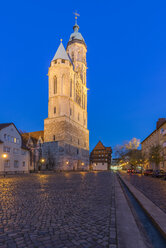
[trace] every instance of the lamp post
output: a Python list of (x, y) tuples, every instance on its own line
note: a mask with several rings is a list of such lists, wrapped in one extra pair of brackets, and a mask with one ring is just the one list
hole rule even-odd
[[(3, 152), (2, 157), (4, 160), (4, 162), (6, 158), (7, 160), (8, 154), (4, 153)], [(5, 163), (4, 165), (4, 178), (5, 176)]]
[(40, 161), (41, 164), (44, 164), (45, 163), (45, 159), (43, 158), (41, 158)]

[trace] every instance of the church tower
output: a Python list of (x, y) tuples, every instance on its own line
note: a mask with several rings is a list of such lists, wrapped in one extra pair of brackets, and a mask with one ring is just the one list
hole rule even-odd
[(78, 169), (87, 169), (89, 165), (89, 132), (87, 128), (87, 98), (86, 75), (87, 66), (86, 63), (86, 58), (87, 48), (84, 40), (79, 30), (77, 19), (73, 28), (74, 32), (70, 36), (66, 50), (61, 42), (57, 51), (51, 62), (48, 73), (49, 81), (48, 118), (44, 120), (44, 134), (43, 155), (49, 160), (51, 159), (54, 168), (57, 169), (67, 170)]

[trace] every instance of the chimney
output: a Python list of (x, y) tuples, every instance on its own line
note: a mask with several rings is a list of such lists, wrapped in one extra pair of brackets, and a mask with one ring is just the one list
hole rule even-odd
[(166, 118), (159, 118), (156, 124), (156, 129), (158, 129), (165, 121), (166, 123)]

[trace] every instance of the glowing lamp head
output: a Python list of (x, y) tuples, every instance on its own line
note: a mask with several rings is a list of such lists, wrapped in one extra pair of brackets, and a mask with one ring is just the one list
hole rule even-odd
[(2, 156), (5, 160), (8, 156), (7, 154), (2, 154)]
[(41, 162), (44, 163), (45, 161), (44, 157), (43, 159), (42, 157)]
[(84, 163), (82, 161), (81, 165), (84, 166)]
[(69, 161), (66, 161), (67, 166), (69, 163)]

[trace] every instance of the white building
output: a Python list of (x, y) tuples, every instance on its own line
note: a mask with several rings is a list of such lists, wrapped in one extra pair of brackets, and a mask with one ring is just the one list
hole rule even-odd
[(26, 147), (23, 146), (22, 139), (21, 135), (14, 124), (12, 123), (6, 123), (4, 124), (0, 124), (0, 172), (1, 174), (6, 173), (10, 173), (21, 172), (19, 173), (25, 172), (25, 173), (29, 172), (29, 163), (30, 159), (29, 156), (29, 152)]

